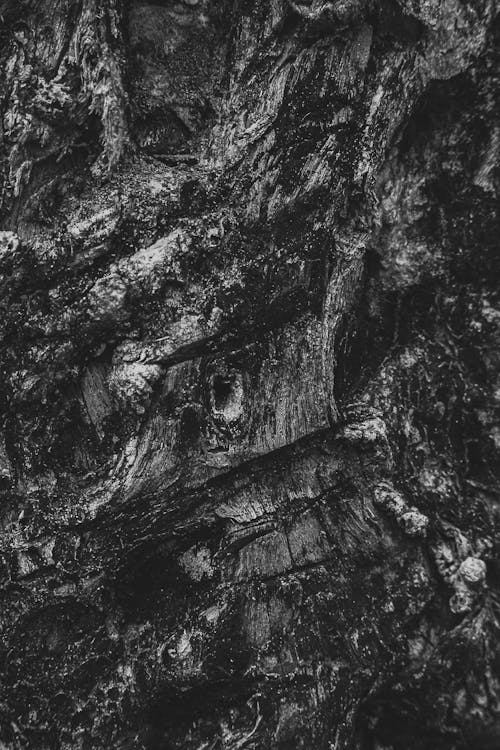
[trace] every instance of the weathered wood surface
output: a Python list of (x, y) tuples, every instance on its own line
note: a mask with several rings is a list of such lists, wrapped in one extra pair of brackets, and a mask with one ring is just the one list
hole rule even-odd
[(499, 5), (493, 0), (183, 0), (25, 0), (0, 0), (1, 211), (0, 660), (0, 744), (8, 750), (94, 748), (417, 750), (492, 750), (500, 745), (499, 562), (500, 423), (499, 174)]

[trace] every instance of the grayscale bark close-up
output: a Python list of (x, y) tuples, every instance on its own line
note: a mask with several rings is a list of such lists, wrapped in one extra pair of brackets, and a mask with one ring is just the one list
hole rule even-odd
[(500, 2), (491, 0), (0, 0), (0, 749), (16, 750), (498, 750), (500, 737)]

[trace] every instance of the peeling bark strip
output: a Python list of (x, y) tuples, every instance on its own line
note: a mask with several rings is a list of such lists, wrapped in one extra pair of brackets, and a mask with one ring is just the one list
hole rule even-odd
[(0, 331), (0, 746), (9, 750), (137, 749), (228, 750), (496, 750), (500, 745), (500, 273), (498, 200), (500, 172), (500, 6), (492, 0), (69, 0), (0, 0)]

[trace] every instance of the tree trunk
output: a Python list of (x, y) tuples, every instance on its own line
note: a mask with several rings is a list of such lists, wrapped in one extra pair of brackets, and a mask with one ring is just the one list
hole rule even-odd
[(0, 636), (0, 747), (12, 750), (143, 748), (201, 750), (493, 750), (500, 746), (500, 274), (498, 197), (500, 172), (500, 26), (497, 0), (29, 0), (0, 0), (1, 209)]

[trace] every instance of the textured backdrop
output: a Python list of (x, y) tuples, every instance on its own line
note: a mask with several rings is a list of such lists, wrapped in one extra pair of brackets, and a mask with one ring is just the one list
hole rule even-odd
[(1, 750), (496, 750), (500, 745), (500, 168), (500, 6), (497, 0), (31, 0), (0, 0), (0, 746)]

